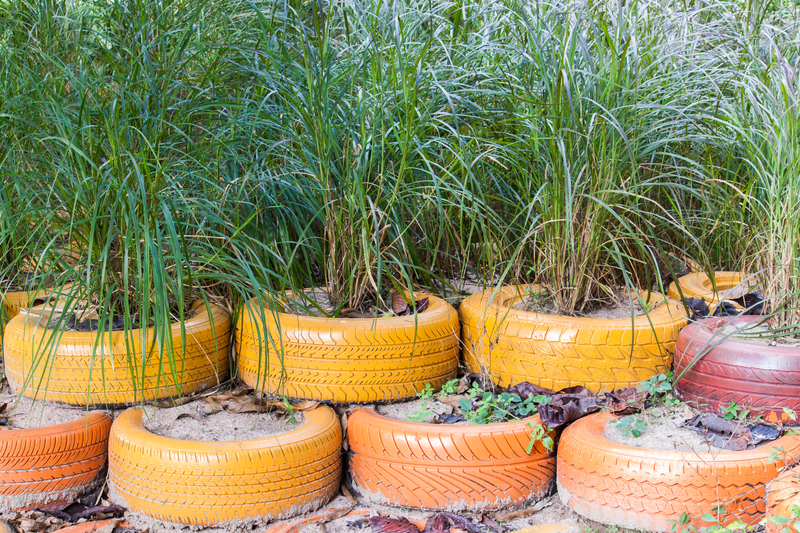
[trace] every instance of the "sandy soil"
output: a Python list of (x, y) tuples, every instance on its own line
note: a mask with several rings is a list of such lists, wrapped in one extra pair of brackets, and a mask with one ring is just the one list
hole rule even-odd
[(639, 438), (629, 434), (625, 436), (619, 428), (619, 421), (622, 417), (606, 425), (605, 436), (610, 440), (617, 443), (640, 448), (660, 450), (705, 453), (717, 453), (726, 451), (710, 444), (704, 436), (690, 429), (678, 427), (681, 423), (692, 418), (696, 414), (687, 404), (680, 404), (676, 407), (657, 407), (635, 416), (644, 422), (647, 428)]
[(80, 419), (90, 413), (97, 412), (104, 412), (113, 418), (123, 410), (115, 410), (87, 409), (83, 407), (78, 407), (51, 401), (44, 402), (39, 400), (35, 401), (25, 397), (18, 396), (12, 393), (4, 379), (0, 392), (0, 407), (5, 405), (0, 417), (7, 417), (5, 429), (31, 429), (56, 425)]
[[(380, 405), (376, 406), (376, 412), (381, 415), (394, 419), (408, 422), (433, 423), (437, 415), (454, 413), (454, 407), (441, 402), (437, 401), (436, 396), (426, 400), (417, 400)], [(470, 425), (467, 421), (456, 422), (456, 425)]]
[[(645, 310), (639, 303), (638, 300), (634, 300), (632, 309), (630, 298), (624, 294), (619, 294), (615, 296), (615, 303), (601, 305), (591, 311), (577, 314), (575, 316), (588, 318), (609, 319), (629, 318), (632, 316), (638, 316), (644, 314)], [(556, 308), (552, 299), (548, 297), (546, 292), (543, 291), (526, 296), (512, 307), (518, 310), (553, 315), (565, 315)]]
[(155, 434), (176, 439), (202, 441), (224, 441), (257, 439), (289, 432), (301, 426), (304, 419), (303, 414), (299, 412), (294, 413), (294, 421), (278, 411), (270, 413), (233, 413), (226, 411), (211, 412), (211, 406), (203, 401), (198, 401), (172, 408), (160, 409), (149, 405), (144, 407), (143, 421), (146, 429)]

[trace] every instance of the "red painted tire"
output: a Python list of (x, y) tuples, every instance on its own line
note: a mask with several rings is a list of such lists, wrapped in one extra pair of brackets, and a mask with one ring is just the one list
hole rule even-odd
[(349, 416), (347, 431), (350, 454), (350, 485), (365, 502), (428, 509), (466, 509), (473, 510), (502, 507), (536, 500), (547, 495), (552, 490), (555, 473), (555, 454), (546, 451), (541, 442), (537, 442), (530, 455), (525, 451), (531, 436), (526, 423), (539, 423), (538, 415), (521, 421), (486, 425), (435, 425), (400, 421), (378, 415), (373, 409), (358, 408)]
[[(800, 506), (800, 466), (783, 471), (769, 486), (767, 493), (767, 514), (766, 529), (768, 533), (781, 533), (788, 527), (790, 532), (795, 532), (800, 525), (800, 517), (796, 517), (792, 511), (793, 506)], [(779, 525), (768, 517), (779, 517), (790, 520), (785, 524)]]
[(111, 420), (106, 414), (92, 413), (87, 416), (67, 423), (40, 428), (0, 431), (0, 512), (28, 509), (42, 504), (72, 501), (85, 491), (97, 485), (97, 476), (106, 464), (108, 453), (108, 443)]
[(800, 419), (800, 347), (762, 345), (728, 338), (717, 331), (732, 320), (713, 318), (689, 325), (680, 332), (676, 345), (675, 375), (680, 376), (687, 367), (704, 352), (708, 350), (677, 382), (676, 391), (682, 400), (694, 404), (701, 410), (719, 413), (720, 407), (729, 405), (731, 401), (751, 410), (752, 416), (763, 415), (767, 421), (798, 424), (800, 420), (792, 421), (782, 409), (793, 409)]
[[(632, 529), (671, 531), (671, 520), (678, 520), (685, 511), (694, 520), (693, 526), (710, 525), (698, 518), (722, 504), (728, 513), (724, 515), (731, 523), (738, 518), (748, 524), (755, 525), (764, 517), (766, 484), (775, 478), (782, 467), (800, 456), (800, 436), (786, 436), (753, 450), (713, 453), (678, 452), (640, 448), (618, 444), (607, 439), (604, 434), (606, 424), (615, 417), (607, 413), (599, 413), (582, 418), (563, 431), (559, 445), (557, 461), (559, 496), (576, 513), (595, 521)], [(776, 462), (769, 457), (774, 451), (781, 448), (785, 451)]]

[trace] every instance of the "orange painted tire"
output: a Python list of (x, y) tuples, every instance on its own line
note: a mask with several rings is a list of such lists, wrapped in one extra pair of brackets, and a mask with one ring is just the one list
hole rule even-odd
[(797, 531), (796, 527), (800, 527), (800, 517), (794, 516), (792, 509), (793, 505), (800, 507), (800, 466), (783, 471), (769, 486), (767, 492), (767, 517), (781, 517), (790, 520), (787, 524), (779, 525), (768, 519), (766, 523), (766, 529), (768, 533), (781, 533), (788, 527), (790, 532)]
[(181, 327), (174, 323), (171, 330), (178, 387), (175, 381), (166, 354), (160, 362), (157, 347), (152, 345), (155, 334), (151, 327), (148, 331), (148, 352), (145, 360), (140, 329), (130, 334), (119, 330), (105, 335), (95, 348), (96, 333), (70, 332), (61, 333), (45, 327), (54, 311), (53, 307), (41, 306), (20, 313), (6, 325), (3, 347), (7, 379), (13, 390), (26, 396), (77, 405), (126, 404), (175, 397), (204, 390), (228, 378), (231, 321), (226, 311), (214, 304), (207, 310), (204, 303), (198, 299), (191, 308), (196, 314), (185, 321), (186, 357), (181, 356)]
[(82, 493), (98, 483), (98, 475), (106, 463), (111, 420), (106, 414), (93, 413), (78, 420), (54, 426), (32, 429), (0, 431), (0, 512), (17, 511), (49, 503), (73, 501)]
[[(558, 450), (558, 478), (559, 494), (563, 502), (580, 515), (595, 521), (627, 528), (669, 532), (673, 524), (667, 520), (678, 520), (684, 512), (696, 519), (722, 504), (728, 513), (724, 516), (732, 522), (738, 518), (754, 526), (764, 517), (765, 509), (764, 501), (766, 484), (773, 480), (784, 466), (800, 456), (800, 436), (787, 436), (752, 450), (714, 453), (676, 452), (639, 448), (618, 444), (607, 439), (604, 434), (606, 424), (615, 417), (607, 413), (598, 413), (578, 420), (563, 431)], [(770, 460), (770, 454), (779, 449), (785, 450), (786, 455), (778, 454), (780, 460)], [(704, 522), (693, 522), (695, 526), (710, 525)]]
[(322, 406), (304, 413), (305, 425), (288, 433), (253, 440), (212, 442), (178, 440), (155, 435), (146, 430), (142, 422), (142, 410), (128, 409), (114, 422), (109, 443), (109, 483), (115, 493), (129, 509), (156, 519), (191, 525), (210, 526), (239, 520), (254, 519), (266, 521), (288, 518), (318, 509), (332, 499), (339, 489), (342, 467), (342, 434), (340, 421), (332, 409)]
[[(716, 287), (716, 291), (714, 284), (705, 272), (694, 272), (681, 277), (677, 281), (670, 284), (667, 295), (679, 301), (683, 299), (678, 289), (678, 283), (683, 294), (683, 298), (701, 298), (705, 300), (712, 309), (720, 302), (719, 292), (728, 290), (736, 287), (748, 276), (738, 272), (719, 271), (714, 273)], [(742, 309), (738, 304), (734, 304), (738, 309)]]
[(527, 423), (539, 424), (539, 415), (521, 421), (486, 425), (435, 425), (400, 421), (378, 415), (373, 409), (358, 408), (348, 418), (347, 434), (350, 452), (349, 461), (349, 484), (366, 503), (383, 504), (426, 509), (467, 509), (474, 510), (503, 507), (537, 500), (549, 494), (553, 487), (555, 472), (555, 452), (549, 453), (538, 441), (529, 455), (526, 451), (532, 433)]
[[(678, 333), (687, 321), (683, 306), (672, 299), (650, 310), (649, 316), (638, 316), (632, 324), (631, 319), (595, 319), (548, 315), (512, 309), (529, 288), (536, 290), (537, 286), (520, 285), (500, 288), (492, 301), (493, 288), (474, 294), (460, 303), (459, 314), (463, 325), (462, 334), (465, 361), (469, 371), (489, 373), (495, 383), (505, 387), (525, 381), (556, 390), (571, 386), (582, 385), (595, 392), (635, 386), (656, 374), (668, 372), (671, 366)], [(652, 293), (653, 300), (663, 298), (659, 293)]]
[[(457, 374), (460, 324), (455, 309), (443, 299), (416, 293), (416, 299), (428, 297), (431, 303), (426, 311), (417, 315), (375, 319), (334, 319), (279, 313), (264, 307), (262, 316), (256, 298), (250, 301), (240, 315), (236, 332), (239, 376), (247, 385), (272, 393), (282, 393), (289, 397), (341, 403), (394, 401), (412, 398), (428, 384), (437, 389)], [(266, 330), (261, 324), (262, 317), (266, 322)]]

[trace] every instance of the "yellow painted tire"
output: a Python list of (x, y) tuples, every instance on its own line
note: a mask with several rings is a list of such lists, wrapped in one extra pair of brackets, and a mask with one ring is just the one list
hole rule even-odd
[(182, 356), (181, 326), (175, 322), (171, 329), (177, 380), (173, 376), (167, 355), (159, 362), (158, 347), (153, 345), (155, 336), (153, 328), (147, 330), (146, 358), (140, 329), (128, 334), (120, 330), (104, 334), (101, 342), (97, 343), (97, 333), (61, 332), (45, 328), (55, 311), (52, 306), (40, 306), (20, 313), (6, 325), (3, 347), (7, 379), (13, 390), (28, 397), (62, 402), (74, 405), (116, 405), (170, 398), (201, 391), (228, 379), (231, 320), (226, 311), (214, 304), (207, 310), (204, 303), (198, 299), (192, 306), (193, 316), (185, 321), (186, 357)]
[(337, 416), (331, 408), (323, 406), (304, 413), (305, 425), (288, 433), (252, 440), (216, 442), (187, 441), (153, 435), (143, 427), (141, 409), (132, 409), (124, 412), (113, 424), (109, 441), (109, 483), (116, 496), (131, 510), (156, 519), (191, 525), (210, 526), (239, 520), (256, 519), (264, 522), (291, 517), (318, 509), (332, 499), (339, 490), (342, 468), (342, 430)]
[[(681, 295), (678, 289), (679, 284), (683, 294), (683, 298), (701, 298), (705, 300), (711, 309), (720, 302), (719, 293), (736, 287), (748, 276), (738, 272), (719, 271), (714, 273), (714, 280), (716, 284), (716, 291), (714, 283), (705, 272), (694, 272), (683, 276), (669, 286), (668, 295), (677, 300), (682, 300)], [(736, 308), (741, 309), (738, 304), (733, 304)]]
[(268, 307), (263, 310), (266, 328), (262, 326), (257, 300), (251, 300), (240, 315), (236, 332), (239, 376), (247, 385), (268, 392), (280, 392), (289, 397), (341, 403), (348, 402), (384, 402), (412, 398), (428, 384), (438, 389), (448, 380), (455, 377), (458, 366), (460, 322), (455, 309), (443, 299), (416, 293), (416, 298), (430, 297), (430, 304), (427, 310), (415, 316), (369, 319), (331, 319), (272, 312)]
[(7, 292), (2, 295), (2, 300), (6, 321), (8, 321), (19, 313), (21, 309), (40, 304), (35, 300), (47, 298), (48, 291), (44, 290), (41, 291), (23, 291)]
[[(570, 386), (582, 385), (595, 392), (634, 386), (656, 374), (669, 371), (672, 363), (677, 335), (687, 321), (682, 305), (672, 299), (655, 307), (649, 313), (635, 318), (611, 319), (580, 318), (541, 314), (513, 309), (513, 305), (522, 299), (529, 287), (537, 291), (537, 286), (520, 285), (500, 288), (492, 301), (493, 288), (474, 294), (460, 303), (459, 314), (463, 325), (462, 336), (467, 371), (488, 373), (496, 384), (505, 387), (525, 381), (556, 390)], [(652, 293), (653, 300), (661, 299), (663, 295)]]

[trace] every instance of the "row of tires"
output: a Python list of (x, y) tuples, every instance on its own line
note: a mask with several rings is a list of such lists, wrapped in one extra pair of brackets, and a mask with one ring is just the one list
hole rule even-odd
[[(560, 498), (578, 513), (596, 521), (630, 528), (665, 531), (686, 512), (696, 526), (709, 525), (702, 518), (709, 510), (725, 508), (722, 523), (738, 520), (754, 526), (766, 516), (792, 517), (792, 505), (800, 504), (800, 470), (785, 467), (800, 457), (800, 436), (790, 435), (757, 449), (739, 452), (708, 453), (655, 451), (616, 444), (605, 438), (604, 429), (613, 416), (603, 412), (580, 419), (554, 438), (559, 441), (557, 456), (538, 443), (528, 452), (532, 426), (539, 417), (488, 426), (434, 426), (384, 418), (371, 409), (359, 408), (350, 416), (347, 429), (349, 449), (346, 481), (362, 502), (419, 508), (479, 510), (524, 504), (547, 496), (557, 484)], [(0, 511), (17, 510), (56, 500), (69, 500), (101, 483), (107, 458), (110, 490), (131, 509), (157, 519), (195, 525), (211, 525), (249, 519), (271, 521), (310, 512), (330, 501), (339, 490), (343, 470), (342, 429), (334, 410), (324, 406), (306, 413), (304, 426), (288, 433), (255, 440), (208, 443), (160, 437), (145, 430), (140, 409), (126, 410), (114, 423), (105, 415), (95, 413), (75, 422), (37, 430), (11, 431), (0, 433)]]
[[(528, 293), (527, 285), (477, 293), (462, 302), (458, 312), (444, 300), (430, 296), (430, 308), (418, 315), (375, 319), (332, 319), (286, 314), (252, 301), (239, 316), (235, 337), (239, 379), (259, 390), (299, 398), (341, 403), (397, 401), (412, 398), (428, 384), (437, 389), (456, 375), (461, 351), (469, 371), (487, 373), (502, 386), (528, 381), (554, 389), (581, 384), (596, 392), (634, 385), (671, 367), (676, 337), (686, 322), (683, 306), (669, 298), (641, 317), (614, 320), (562, 317), (516, 310), (512, 306)], [(175, 323), (170, 340), (173, 355), (158, 357), (154, 331), (116, 331), (104, 334), (57, 331), (48, 327), (61, 311), (57, 305), (38, 306), (17, 314), (5, 327), (3, 341), (4, 362), (9, 383), (24, 394), (75, 405), (122, 405), (192, 394), (228, 379), (232, 323), (224, 309), (196, 301), (183, 330)], [(650, 298), (662, 300), (662, 295), (652, 294)]]
[[(457, 373), (460, 352), (468, 371), (488, 374), (498, 385), (507, 386), (526, 381), (555, 390), (580, 384), (595, 392), (632, 386), (672, 368), (674, 358), (676, 375), (685, 373), (677, 386), (682, 398), (714, 410), (733, 401), (772, 421), (791, 422), (789, 413), (800, 408), (800, 356), (796, 347), (764, 346), (754, 352), (752, 344), (724, 338), (717, 333), (724, 320), (692, 324), (678, 337), (688, 318), (679, 301), (651, 293), (651, 301), (663, 302), (634, 319), (595, 319), (545, 315), (514, 309), (514, 305), (535, 287), (518, 286), (480, 292), (462, 301), (458, 313), (445, 301), (431, 296), (428, 311), (417, 315), (375, 319), (332, 319), (283, 314), (253, 300), (239, 316), (235, 336), (229, 315), (218, 306), (196, 302), (183, 331), (178, 323), (172, 327), (171, 350), (177, 355), (158, 357), (154, 332), (119, 331), (99, 337), (94, 333), (59, 332), (47, 327), (60, 309), (44, 305), (17, 314), (6, 327), (3, 342), (5, 372), (13, 389), (26, 395), (76, 405), (125, 405), (195, 393), (227, 380), (231, 372), (228, 353), (235, 338), (239, 379), (258, 390), (290, 397), (339, 403), (388, 402), (412, 398), (428, 384), (437, 389)], [(670, 287), (669, 297), (704, 297), (713, 304), (719, 301), (718, 293), (739, 283), (741, 276), (720, 271), (716, 287), (705, 274), (689, 274)], [(18, 293), (6, 296), (7, 313), (18, 311), (24, 300)]]

